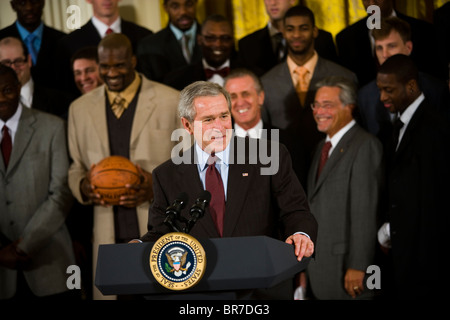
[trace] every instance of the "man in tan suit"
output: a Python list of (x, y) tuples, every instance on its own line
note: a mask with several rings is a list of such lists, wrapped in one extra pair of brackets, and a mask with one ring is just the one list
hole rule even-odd
[[(105, 84), (74, 101), (70, 108), (68, 124), (70, 154), (73, 162), (69, 170), (69, 185), (74, 195), (82, 204), (94, 204), (93, 260), (95, 269), (98, 244), (125, 243), (146, 233), (149, 204), (153, 196), (151, 171), (158, 165), (170, 158), (174, 144), (171, 140), (172, 132), (180, 126), (177, 115), (178, 91), (147, 79), (135, 71), (136, 59), (132, 51), (131, 43), (127, 37), (121, 34), (111, 34), (103, 39), (98, 46), (100, 74)], [(119, 206), (107, 207), (99, 195), (92, 189), (89, 179), (89, 173), (93, 165), (111, 155), (120, 155), (128, 158), (137, 165), (141, 175), (141, 184), (130, 186), (138, 191), (133, 196), (123, 196)], [(101, 294), (95, 289), (94, 298), (100, 298)]]

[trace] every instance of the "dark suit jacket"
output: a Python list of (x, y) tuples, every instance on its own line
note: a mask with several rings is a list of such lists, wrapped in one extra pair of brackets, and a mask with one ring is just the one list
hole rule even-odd
[[(377, 136), (384, 145), (391, 138), (392, 124), (389, 110), (386, 109), (380, 100), (380, 94), (375, 80), (373, 80), (359, 90), (358, 95), (358, 117), (356, 119), (361, 126), (371, 133)], [(419, 73), (419, 85), (430, 104), (433, 108), (443, 116), (450, 120), (450, 95), (448, 87), (444, 81), (423, 73)]]
[[(278, 62), (277, 58), (273, 50), (271, 39), (268, 27), (266, 26), (243, 38), (238, 42), (239, 52), (239, 57), (243, 66), (253, 71), (256, 75), (261, 76), (275, 66)], [(329, 32), (319, 29), (319, 34), (315, 41), (315, 48), (319, 55), (319, 56), (337, 62), (337, 54), (332, 35)]]
[[(230, 163), (229, 170), (223, 237), (255, 236), (263, 235), (280, 239), (284, 241), (289, 235), (299, 231), (307, 233), (314, 242), (317, 235), (317, 224), (310, 212), (306, 196), (298, 180), (293, 172), (290, 158), (285, 146), (272, 143), (272, 152), (276, 151), (275, 147), (279, 147), (279, 164), (277, 172), (273, 175), (261, 175), (261, 168), (267, 168), (271, 165), (262, 165), (258, 156), (247, 152), (239, 154), (235, 158), (230, 153), (230, 160), (235, 159), (234, 163)], [(189, 197), (183, 217), (190, 219), (189, 209), (203, 190), (196, 163), (193, 161), (176, 165), (170, 160), (153, 170), (154, 202), (149, 211), (149, 231), (142, 240), (155, 240), (164, 234), (172, 231), (163, 224), (165, 217), (165, 210), (181, 192), (186, 192)], [(205, 216), (197, 222), (190, 234), (198, 238), (209, 238), (220, 237), (208, 209), (206, 209)], [(232, 141), (233, 145), (245, 143), (248, 149), (249, 140), (268, 142), (264, 140), (245, 139), (234, 137)], [(189, 161), (194, 159), (195, 147), (187, 151)], [(256, 160), (257, 164), (250, 164), (249, 159)]]
[[(164, 77), (163, 83), (168, 85), (180, 91), (190, 84), (196, 81), (207, 81), (206, 75), (204, 69), (202, 60), (201, 59), (191, 64), (185, 66), (171, 72)], [(240, 66), (239, 63), (234, 56), (230, 61), (230, 68), (231, 70)]]
[[(295, 137), (295, 144), (286, 142), (288, 149), (292, 155), (294, 161), (301, 161), (305, 164), (303, 170), (297, 172), (303, 185), (306, 185), (306, 177), (314, 148), (320, 140), (324, 138), (324, 134), (317, 130), (317, 126), (313, 117), (310, 105), (314, 100), (316, 90), (315, 85), (324, 77), (333, 75), (338, 76), (342, 76), (356, 82), (356, 77), (353, 73), (339, 65), (323, 58), (319, 56), (315, 71), (311, 80), (304, 107), (302, 106), (293, 85), (288, 66), (286, 62), (281, 63), (274, 67), (261, 78), (265, 92), (265, 100), (262, 109), (262, 117), (265, 122), (276, 128), (287, 131), (293, 137)], [(284, 145), (285, 141), (281, 141)]]
[[(79, 29), (72, 32), (60, 40), (57, 44), (58, 59), (57, 62), (58, 67), (56, 73), (56, 81), (60, 84), (60, 88), (70, 89), (70, 91), (74, 94), (80, 95), (73, 79), (72, 67), (70, 63), (72, 57), (80, 48), (91, 46), (97, 46), (102, 38), (90, 19), (86, 24)], [(130, 40), (132, 44), (134, 52), (136, 52), (138, 42), (146, 36), (152, 34), (152, 31), (131, 22), (121, 19), (121, 27), (122, 33), (126, 35)]]
[[(58, 41), (66, 35), (65, 33), (44, 25), (43, 36), (40, 50), (38, 55), (37, 62), (32, 68), (32, 76), (36, 83), (48, 87), (53, 88), (57, 87), (56, 82), (53, 76), (55, 68), (55, 45)], [(21, 39), (20, 35), (15, 23), (1, 30), (0, 31), (0, 39), (7, 37), (14, 37)]]
[(53, 114), (67, 120), (68, 116), (68, 109), (75, 97), (67, 93), (51, 88), (44, 87), (36, 83), (34, 85), (32, 108)]
[[(403, 299), (413, 298), (430, 297), (430, 292), (437, 292), (448, 285), (448, 277), (442, 277), (446, 269), (447, 258), (444, 253), (448, 248), (448, 233), (449, 227), (448, 208), (449, 182), (450, 178), (448, 160), (450, 156), (449, 140), (450, 142), (449, 123), (435, 112), (425, 99), (421, 104), (413, 116), (395, 154), (388, 153), (387, 188), (388, 192), (387, 219), (390, 223), (394, 275), (396, 294)], [(426, 274), (427, 281), (410, 281), (416, 277), (419, 270)]]
[[(148, 78), (155, 81), (162, 82), (167, 74), (177, 69), (188, 65), (183, 55), (181, 47), (175, 36), (168, 25), (167, 27), (152, 35), (146, 37), (140, 41), (137, 49), (138, 69)], [(198, 45), (196, 41), (192, 55), (191, 64), (200, 61), (202, 56), (200, 47)], [(197, 27), (197, 34), (200, 34), (200, 24)]]
[[(336, 35), (336, 42), (339, 58), (342, 65), (356, 73), (361, 86), (366, 84), (376, 77), (377, 67), (377, 59), (373, 55), (369, 35), (369, 31), (366, 24), (367, 18), (364, 18), (347, 27)], [(441, 78), (445, 75), (444, 71), (448, 70), (440, 61), (439, 52), (437, 47), (438, 43), (435, 29), (432, 25), (425, 21), (413, 18), (397, 12), (397, 17), (408, 22), (411, 28), (413, 47), (411, 55), (420, 70)]]

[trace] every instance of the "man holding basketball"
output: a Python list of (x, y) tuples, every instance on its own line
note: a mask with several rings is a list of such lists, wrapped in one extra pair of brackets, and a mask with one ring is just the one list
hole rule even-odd
[[(135, 71), (137, 62), (129, 39), (122, 34), (110, 34), (103, 39), (98, 46), (99, 62), (99, 71), (104, 84), (73, 102), (70, 108), (68, 121), (69, 149), (73, 162), (69, 170), (69, 185), (74, 195), (81, 204), (94, 204), (94, 228), (93, 246), (94, 267), (96, 264), (97, 249), (100, 244), (122, 243), (138, 237), (146, 232), (149, 205), (152, 198), (152, 181), (151, 172), (156, 166), (169, 159), (174, 143), (170, 142), (172, 132), (178, 128), (177, 108), (179, 92), (173, 89), (147, 79)], [(95, 164), (110, 155), (119, 155), (129, 159), (136, 164), (141, 176), (141, 184), (128, 186), (136, 191), (135, 195), (122, 196), (118, 206), (108, 206), (98, 193), (93, 189), (89, 180), (90, 171)], [(95, 289), (94, 298), (101, 298), (100, 293)]]

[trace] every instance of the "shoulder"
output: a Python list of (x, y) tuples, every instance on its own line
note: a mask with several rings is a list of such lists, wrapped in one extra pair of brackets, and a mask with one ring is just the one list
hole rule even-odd
[(264, 27), (249, 34), (244, 37), (240, 40), (239, 41), (239, 46), (248, 44), (253, 43), (258, 40), (264, 37), (269, 35), (267, 27)]
[(57, 40), (67, 35), (67, 34), (59, 30), (53, 28), (46, 25), (44, 25), (44, 33), (45, 35), (50, 37), (53, 39)]
[(30, 118), (35, 120), (35, 127), (40, 128), (46, 131), (62, 131), (65, 127), (65, 121), (59, 117), (40, 110), (24, 108), (22, 115), (22, 119)]
[(356, 33), (360, 32), (362, 30), (367, 30), (367, 26), (366, 24), (367, 18), (363, 18), (358, 21), (352, 24), (345, 28), (336, 35), (336, 41), (343, 40), (352, 40)]
[(154, 90), (156, 91), (158, 95), (162, 95), (165, 99), (171, 99), (173, 98), (178, 99), (179, 97), (180, 91), (177, 90), (169, 86), (162, 83), (151, 80), (150, 80), (143, 75), (141, 75), (142, 79), (142, 89), (143, 91)]

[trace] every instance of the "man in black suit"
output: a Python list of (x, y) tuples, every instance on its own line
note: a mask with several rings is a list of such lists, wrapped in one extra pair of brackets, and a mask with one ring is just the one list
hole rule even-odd
[(97, 46), (101, 40), (109, 33), (124, 33), (130, 40), (135, 51), (138, 43), (142, 38), (152, 34), (152, 31), (131, 22), (125, 20), (120, 17), (119, 6), (120, 0), (111, 0), (111, 5), (106, 6), (102, 4), (103, 0), (86, 0), (92, 5), (93, 11), (93, 17), (83, 26), (79, 29), (74, 31), (59, 41), (57, 50), (58, 62), (57, 74), (55, 79), (59, 84), (61, 88), (69, 88), (75, 94), (79, 95), (79, 92), (74, 82), (71, 63), (71, 59), (78, 50), (84, 47), (93, 46)]
[[(317, 233), (317, 224), (309, 210), (304, 191), (292, 170), (290, 157), (284, 146), (264, 140), (267, 145), (263, 145), (263, 140), (245, 139), (233, 137), (230, 108), (232, 103), (229, 94), (219, 85), (207, 82), (196, 82), (183, 90), (180, 98), (179, 111), (184, 129), (195, 138), (194, 146), (184, 152), (182, 159), (175, 157), (156, 168), (153, 172), (154, 201), (149, 212), (149, 231), (141, 240), (155, 240), (172, 230), (162, 222), (165, 220), (165, 210), (181, 192), (186, 192), (188, 196), (187, 207), (191, 207), (196, 199), (203, 190), (208, 190), (212, 196), (203, 218), (197, 221), (189, 234), (198, 238), (234, 237), (264, 235), (285, 240), (288, 243), (295, 245), (295, 253), (299, 260), (312, 255), (314, 251), (314, 243)], [(279, 159), (279, 165), (262, 165), (260, 157), (239, 147), (260, 141), (259, 147), (268, 146), (274, 161)], [(217, 188), (214, 192), (209, 185), (213, 185)], [(287, 299), (292, 299), (293, 295), (287, 295)], [(188, 213), (181, 214), (188, 219)]]
[(216, 83), (223, 86), (224, 80), (228, 73), (238, 65), (234, 44), (233, 30), (231, 22), (221, 15), (212, 15), (206, 18), (201, 28), (201, 33), (198, 37), (198, 43), (201, 48), (203, 58), (198, 61), (171, 72), (164, 77), (164, 83), (180, 91), (190, 84), (196, 81), (208, 81)]
[(36, 0), (32, 1), (28, 0), (10, 0), (12, 9), (16, 12), (17, 18), (16, 22), (10, 26), (0, 30), (0, 39), (7, 37), (14, 37), (20, 39), (25, 43), (32, 58), (32, 74), (35, 81), (41, 85), (54, 88), (55, 86), (53, 75), (55, 57), (54, 46), (57, 41), (66, 35), (65, 33), (45, 25), (42, 20), (43, 9), (45, 5), (45, 0)]
[[(370, 15), (360, 20), (349, 26), (337, 34), (336, 38), (336, 42), (339, 59), (342, 65), (356, 73), (361, 86), (368, 83), (376, 77), (377, 67), (378, 67), (374, 51), (374, 42), (367, 25), (367, 21), (370, 17)], [(411, 29), (412, 39), (415, 49), (411, 56), (422, 71), (441, 78), (446, 76), (444, 72), (446, 68), (440, 62), (437, 45), (439, 45), (434, 26), (428, 22), (410, 17), (394, 10), (393, 4), (393, 0), (384, 0), (376, 3), (379, 5), (381, 18), (386, 18), (390, 16), (395, 16), (409, 23)], [(368, 8), (372, 2), (368, 0), (362, 0), (364, 8)]]
[(21, 83), (21, 94), (20, 98), (22, 105), (31, 108), (36, 109), (50, 113), (66, 119), (69, 106), (73, 99), (73, 97), (56, 89), (43, 86), (40, 82), (35, 81), (31, 74), (32, 70), (32, 59), (24, 43), (17, 38), (11, 37), (6, 37), (0, 41), (0, 63), (14, 69)]
[[(241, 39), (238, 44), (240, 61), (242, 65), (255, 73), (256, 75), (261, 76), (277, 64), (285, 59), (287, 51), (285, 41), (282, 34), (283, 18), (287, 10), (294, 5), (298, 1), (292, 0), (284, 0), (272, 1), (264, 0), (266, 11), (269, 16), (270, 20), (267, 26), (252, 33)], [(337, 54), (332, 35), (328, 32), (318, 28), (318, 35), (315, 41), (315, 48), (321, 57), (337, 62)]]
[(155, 34), (144, 38), (140, 42), (137, 49), (138, 69), (148, 78), (155, 81), (162, 82), (167, 74), (175, 70), (190, 64), (195, 63), (201, 60), (201, 50), (197, 42), (197, 36), (200, 32), (200, 27), (196, 19), (196, 14), (197, 0), (164, 0), (164, 7), (169, 17), (169, 25)]
[[(376, 78), (358, 90), (358, 102), (359, 110), (357, 119), (360, 124), (371, 133), (377, 136), (383, 144), (390, 139), (394, 117), (383, 105), (379, 99), (380, 95), (379, 91), (376, 85)], [(375, 41), (376, 54), (378, 62), (381, 66), (390, 56), (397, 54), (411, 55), (414, 50), (409, 24), (405, 21), (396, 17), (390, 17), (381, 20), (381, 28), (371, 31)], [(444, 81), (436, 78), (425, 73), (419, 71), (419, 84), (424, 94), (431, 105), (442, 115), (450, 120), (450, 95), (447, 87)]]
[[(446, 271), (447, 258), (445, 254), (447, 250), (449, 224), (447, 199), (450, 191), (449, 184), (450, 177), (448, 162), (450, 155), (449, 141), (450, 141), (449, 123), (430, 106), (419, 86), (417, 68), (411, 58), (405, 55), (399, 54), (388, 58), (380, 68), (377, 77), (377, 85), (380, 91), (380, 100), (391, 113), (397, 114), (399, 120), (386, 153), (387, 177), (386, 189), (387, 194), (385, 223), (379, 232), (379, 241), (382, 246), (390, 248), (389, 257), (392, 264), (393, 278), (392, 295), (397, 298), (410, 299), (433, 298), (448, 287), (448, 277), (443, 276)], [(387, 270), (381, 271), (387, 276)]]

